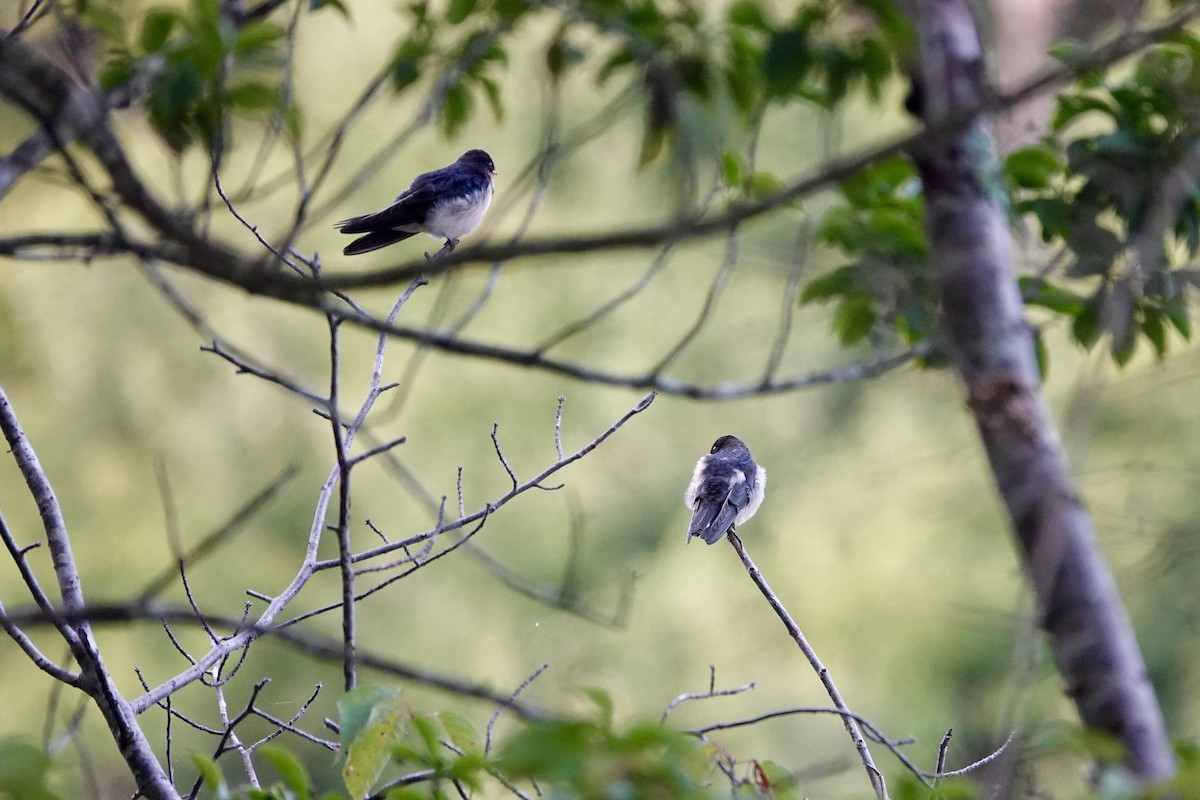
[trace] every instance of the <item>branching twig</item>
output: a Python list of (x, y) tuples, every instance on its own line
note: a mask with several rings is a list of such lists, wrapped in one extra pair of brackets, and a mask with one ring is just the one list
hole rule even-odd
[(715, 665), (710, 665), (710, 678), (709, 689), (705, 692), (684, 693), (677, 696), (668, 703), (661, 716), (660, 722), (665, 724), (672, 711), (679, 705), (687, 701), (734, 695), (743, 693), (755, 689), (755, 683), (751, 682), (738, 687), (719, 690), (715, 688), (715, 681), (716, 669)]

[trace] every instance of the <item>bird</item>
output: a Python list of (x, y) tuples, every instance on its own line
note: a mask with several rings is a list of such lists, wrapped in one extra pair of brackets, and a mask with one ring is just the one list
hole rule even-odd
[(487, 210), (494, 192), (495, 167), (492, 158), (482, 149), (470, 149), (449, 166), (421, 174), (388, 207), (376, 212), (350, 218), (336, 223), (335, 227), (345, 234), (364, 234), (343, 249), (344, 256), (367, 253), (403, 240), (422, 232), (445, 240), (444, 249), (452, 251), (461, 238), (475, 229)]
[(711, 546), (752, 517), (763, 501), (767, 476), (765, 470), (754, 462), (748, 446), (736, 436), (724, 435), (716, 440), (709, 453), (698, 460), (690, 483), (684, 495), (684, 503), (692, 512), (686, 542), (697, 536)]

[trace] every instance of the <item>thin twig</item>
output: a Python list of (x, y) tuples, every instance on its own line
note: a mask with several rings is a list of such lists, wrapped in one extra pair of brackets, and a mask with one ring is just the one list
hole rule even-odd
[(931, 795), (931, 800), (935, 800), (937, 788), (944, 770), (946, 757), (953, 733), (953, 728), (948, 728), (941, 741), (938, 750), (935, 772), (936, 776), (934, 779), (933, 788)]
[(736, 695), (755, 689), (755, 683), (751, 682), (735, 688), (716, 690), (715, 685), (715, 665), (710, 665), (710, 680), (709, 689), (705, 692), (684, 693), (677, 696), (667, 704), (661, 716), (660, 722), (665, 724), (672, 711), (679, 705), (686, 701), (706, 699)]
[(817, 674), (836, 708), (843, 713), (841, 718), (867, 773), (878, 800), (889, 800), (885, 782), (874, 762), (855, 717), (850, 715), (849, 709), (837, 688), (829, 672), (821, 662), (815, 651), (808, 642), (793, 619), (752, 560), (737, 535), (731, 531), (728, 538), (751, 578), (783, 623)]
[[(494, 727), (500, 715), (507, 706), (498, 706), (491, 715), (486, 727), (484, 753), (487, 754), (491, 752)], [(518, 686), (509, 697), (510, 703), (515, 700), (521, 693), (549, 667), (549, 663), (543, 663)]]

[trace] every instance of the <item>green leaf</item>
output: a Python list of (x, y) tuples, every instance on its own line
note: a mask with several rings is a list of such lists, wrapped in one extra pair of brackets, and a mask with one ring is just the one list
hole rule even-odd
[(149, 99), (149, 117), (151, 124), (173, 150), (180, 153), (191, 143), (193, 133), (191, 113), (202, 96), (204, 87), (203, 79), (197, 66), (189, 57), (170, 64), (152, 90)]
[(293, 140), (298, 141), (301, 139), (303, 125), (303, 121), (299, 107), (292, 105), (285, 109), (285, 129), (287, 133)]
[(461, 84), (457, 84), (448, 91), (441, 109), (441, 121), (443, 130), (446, 136), (452, 138), (459, 132), (469, 117), (472, 104), (472, 99), (467, 89)]
[(585, 57), (584, 52), (566, 41), (559, 36), (551, 42), (547, 49), (545, 59), (548, 71), (553, 78), (557, 79), (561, 77), (568, 67), (581, 63)]
[(438, 718), (446, 732), (449, 739), (455, 746), (466, 753), (471, 753), (480, 751), (479, 736), (470, 722), (460, 715), (447, 711), (438, 712)]
[(460, 24), (470, 16), (477, 4), (477, 0), (451, 0), (446, 13), (446, 20), (452, 25), (456, 25)]
[(800, 296), (800, 304), (816, 301), (820, 301), (847, 294), (858, 289), (859, 268), (854, 265), (844, 265), (827, 274), (812, 280), (805, 287)]
[(1049, 364), (1049, 356), (1040, 328), (1034, 328), (1033, 339), (1036, 363), (1038, 368), (1040, 381), (1044, 382), (1048, 374)]
[(1027, 305), (1037, 305), (1065, 315), (1074, 317), (1081, 313), (1087, 303), (1087, 299), (1081, 295), (1049, 283), (1042, 279), (1029, 276), (1023, 276), (1017, 280), (1022, 296)]
[(212, 759), (198, 753), (191, 753), (191, 759), (192, 765), (198, 772), (203, 782), (207, 787), (215, 792), (220, 793), (224, 790), (224, 782), (220, 769)]
[(1086, 94), (1084, 95), (1069, 95), (1060, 98), (1051, 125), (1053, 131), (1059, 131), (1075, 118), (1090, 112), (1098, 112), (1113, 117), (1116, 112), (1112, 105), (1105, 99)]
[(592, 724), (580, 722), (554, 721), (532, 725), (518, 732), (503, 748), (500, 758), (501, 765), (510, 775), (528, 777), (538, 780), (557, 781), (572, 783), (581, 779), (585, 772), (589, 749), (597, 732)]
[(428, 717), (422, 716), (414, 716), (410, 721), (425, 746), (427, 754), (431, 756), (436, 756), (440, 748), (437, 727), (433, 720)]
[(638, 169), (643, 168), (654, 161), (662, 152), (666, 144), (668, 136), (668, 129), (664, 126), (647, 124), (644, 132), (638, 160)]
[(730, 8), (728, 16), (730, 24), (751, 28), (765, 32), (771, 30), (771, 25), (759, 3), (755, 0), (737, 0)]
[(726, 149), (722, 155), (722, 178), (727, 187), (737, 187), (741, 182), (743, 167), (741, 160), (736, 153)]
[(1156, 356), (1161, 359), (1165, 354), (1167, 349), (1166, 330), (1162, 320), (1162, 314), (1156, 310), (1143, 307), (1140, 328), (1154, 347)]
[(135, 76), (135, 62), (126, 52), (116, 51), (104, 64), (99, 75), (99, 85), (106, 91), (125, 85)]
[(1086, 348), (1091, 348), (1097, 341), (1101, 330), (1098, 298), (1093, 297), (1075, 318), (1072, 328), (1073, 335), (1077, 342)]
[(597, 71), (596, 81), (597, 85), (603, 85), (618, 70), (635, 62), (633, 55), (626, 51), (619, 51), (605, 61)]
[(447, 773), (452, 779), (476, 784), (480, 776), (491, 771), (493, 766), (491, 761), (480, 753), (468, 753), (452, 760)]
[(404, 711), (394, 699), (374, 708), (370, 716), (370, 723), (348, 747), (342, 773), (344, 783), (353, 800), (363, 800), (377, 781), (389, 762), (403, 732)]
[(402, 56), (398, 55), (392, 65), (391, 73), (393, 89), (399, 91), (405, 88), (417, 80), (420, 75), (419, 62), (417, 58), (412, 56)]
[(88, 27), (100, 33), (111, 48), (126, 49), (127, 43), (124, 17), (106, 4), (91, 2), (84, 5), (83, 20)]
[(235, 107), (249, 111), (256, 111), (275, 107), (278, 101), (278, 93), (275, 87), (255, 82), (247, 82), (228, 88), (228, 101)]
[(1181, 292), (1169, 298), (1164, 305), (1163, 312), (1170, 322), (1185, 339), (1190, 340), (1192, 330), (1186, 300)]
[(147, 54), (159, 51), (166, 43), (176, 23), (180, 21), (178, 13), (170, 9), (156, 8), (148, 11), (143, 21), (139, 40), (142, 48)]
[(269, 761), (279, 774), (286, 786), (302, 798), (307, 798), (311, 791), (311, 782), (308, 774), (302, 763), (289, 751), (281, 747), (270, 745), (265, 745), (257, 751)]
[(582, 690), (597, 707), (598, 717), (597, 721), (601, 728), (606, 730), (611, 729), (613, 720), (614, 708), (612, 700), (609, 694), (603, 690), (595, 687), (586, 687)]
[(525, 0), (494, 0), (493, 10), (498, 17), (502, 20), (515, 20), (529, 11), (529, 3)]
[(365, 729), (376, 706), (395, 701), (400, 695), (399, 690), (394, 691), (385, 687), (376, 685), (369, 685), (356, 688), (345, 694), (337, 704), (339, 716), (339, 741), (344, 751)]
[(1048, 49), (1048, 54), (1057, 60), (1068, 65), (1091, 53), (1091, 48), (1076, 39), (1066, 39), (1053, 43)]
[(235, 39), (233, 48), (236, 53), (245, 54), (266, 49), (268, 45), (282, 38), (284, 31), (279, 27), (273, 24), (261, 21), (255, 21), (246, 24), (240, 28)]
[(783, 189), (784, 183), (779, 177), (772, 173), (764, 171), (756, 171), (745, 178), (745, 189), (748, 194), (758, 198), (764, 198), (775, 194)]
[(50, 790), (46, 781), (51, 761), (42, 750), (20, 739), (13, 738), (0, 742), (0, 796), (14, 800), (58, 800), (58, 796)]
[(786, 96), (792, 93), (805, 77), (812, 63), (807, 31), (799, 28), (779, 30), (773, 35), (766, 48), (763, 65), (769, 89), (774, 96)]
[(928, 303), (910, 295), (901, 302), (900, 313), (895, 320), (897, 329), (907, 343), (911, 345), (928, 338), (935, 330), (938, 320), (938, 314)]
[(494, 119), (498, 122), (502, 120), (504, 116), (504, 111), (501, 96), (500, 89), (497, 83), (489, 78), (481, 76), (478, 80), (483, 89)]
[(835, 312), (832, 324), (832, 330), (838, 337), (843, 346), (852, 345), (864, 339), (874, 327), (877, 317), (873, 302), (869, 297), (861, 295), (853, 295), (845, 298)]
[(1060, 167), (1055, 150), (1047, 145), (1035, 145), (1014, 151), (1005, 159), (1004, 172), (1010, 183), (1021, 188), (1038, 189), (1047, 188), (1052, 177), (1059, 172)]
[(1135, 353), (1138, 340), (1136, 336), (1128, 336), (1120, 341), (1113, 339), (1112, 356), (1115, 363), (1119, 366), (1124, 367), (1129, 363)]

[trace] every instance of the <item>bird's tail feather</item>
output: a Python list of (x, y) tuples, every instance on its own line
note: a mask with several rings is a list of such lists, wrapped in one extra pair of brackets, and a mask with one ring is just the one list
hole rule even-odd
[(416, 234), (412, 232), (389, 230), (374, 231), (356, 239), (343, 249), (344, 255), (355, 255), (370, 252), (403, 240)]
[(693, 513), (689, 527), (687, 542), (693, 537), (699, 537), (710, 545), (720, 541), (733, 524), (738, 510), (735, 506), (727, 502), (720, 505), (709, 503), (699, 502)]

